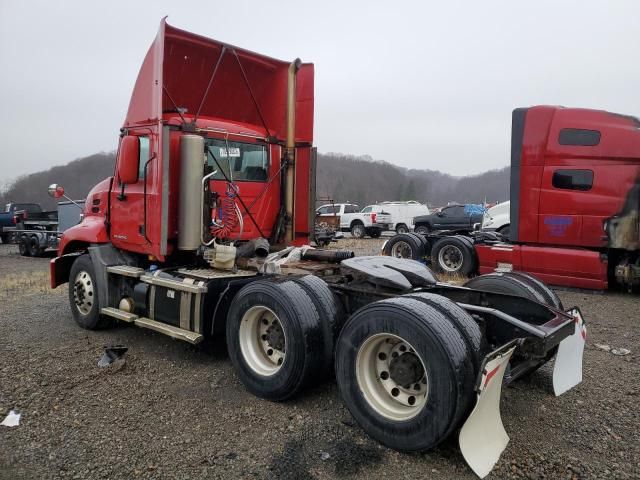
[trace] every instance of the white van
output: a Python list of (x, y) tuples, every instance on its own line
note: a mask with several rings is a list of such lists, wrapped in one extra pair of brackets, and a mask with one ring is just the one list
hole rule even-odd
[(389, 229), (397, 231), (395, 233), (406, 233), (413, 230), (414, 228), (413, 218), (421, 215), (429, 215), (430, 212), (427, 206), (416, 201), (388, 201), (376, 204), (385, 212), (390, 214), (392, 219), (392, 224)]

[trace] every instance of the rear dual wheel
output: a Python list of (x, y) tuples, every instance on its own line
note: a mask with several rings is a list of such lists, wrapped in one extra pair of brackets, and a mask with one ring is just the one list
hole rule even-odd
[(464, 338), (446, 313), (419, 299), (404, 296), (372, 303), (360, 309), (349, 319), (340, 335), (336, 349), (336, 375), (339, 388), (346, 405), (360, 426), (373, 438), (391, 448), (403, 451), (419, 451), (432, 448), (447, 437), (460, 423), (469, 410), (473, 400), (473, 387), (476, 373), (471, 353)]
[(331, 371), (333, 347), (343, 316), (341, 304), (323, 280), (308, 276), (281, 282), (270, 280), (258, 280), (242, 288), (235, 297), (227, 317), (226, 332), (229, 354), (240, 380), (249, 391), (258, 397), (279, 401), (290, 398), (311, 382), (327, 376)]
[(431, 265), (438, 271), (447, 274), (456, 274), (468, 276), (474, 273), (477, 269), (477, 257), (471, 240), (463, 236), (457, 235), (439, 239), (434, 243), (431, 253)]
[(396, 235), (386, 242), (384, 249), (384, 254), (390, 256), (398, 258), (407, 258), (415, 260), (422, 260), (428, 247), (428, 242), (426, 238), (421, 235), (413, 233), (406, 233)]

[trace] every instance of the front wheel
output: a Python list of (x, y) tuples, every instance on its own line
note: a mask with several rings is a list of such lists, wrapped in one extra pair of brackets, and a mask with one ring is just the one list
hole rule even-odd
[(414, 232), (421, 235), (425, 235), (429, 234), (430, 230), (426, 225), (420, 225), (415, 228)]
[(72, 313), (74, 319), (81, 327), (89, 330), (93, 330), (105, 327), (112, 323), (109, 319), (100, 315), (100, 308), (98, 296), (98, 286), (96, 282), (96, 276), (92, 261), (88, 253), (78, 257), (74, 262), (70, 270), (69, 283), (69, 300)]
[(396, 298), (372, 303), (356, 312), (344, 327), (339, 339), (336, 352), (336, 374), (338, 386), (345, 403), (360, 426), (373, 438), (391, 448), (403, 451), (420, 451), (432, 448), (450, 435), (469, 411), (473, 397), (474, 371), (464, 339), (443, 313), (418, 300), (407, 298)]

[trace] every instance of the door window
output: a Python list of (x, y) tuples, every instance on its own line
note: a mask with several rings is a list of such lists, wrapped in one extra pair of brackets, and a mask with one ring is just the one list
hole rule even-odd
[(553, 174), (552, 183), (553, 187), (561, 189), (587, 191), (591, 189), (593, 184), (593, 170), (556, 170)]

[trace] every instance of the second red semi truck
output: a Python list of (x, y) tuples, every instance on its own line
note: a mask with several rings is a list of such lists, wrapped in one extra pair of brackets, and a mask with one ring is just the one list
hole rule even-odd
[(85, 329), (105, 328), (117, 320), (195, 344), (210, 336), (223, 335), (239, 379), (256, 396), (277, 402), (291, 397), (308, 385), (334, 373), (342, 396), (355, 419), (370, 436), (390, 447), (404, 451), (428, 450), (457, 432), (462, 453), (473, 470), (481, 477), (489, 473), (509, 440), (499, 416), (500, 386), (530, 373), (555, 356), (554, 389), (557, 395), (580, 383), (584, 327), (578, 308), (565, 310), (558, 297), (541, 282), (525, 274), (513, 272), (496, 280), (502, 290), (462, 287), (438, 283), (424, 263), (381, 256), (353, 258), (353, 252), (308, 248), (313, 230), (315, 190), (315, 151), (313, 147), (313, 64), (280, 61), (171, 27), (164, 20), (141, 68), (120, 134), (115, 173), (94, 187), (86, 198), (83, 222), (65, 231), (56, 257), (50, 263), (52, 288), (68, 282), (70, 310), (76, 322)]
[[(406, 251), (415, 258), (429, 255), (432, 264), (441, 271), (468, 275), (515, 271), (525, 271), (550, 284), (600, 290), (614, 284), (630, 291), (640, 283), (640, 120), (635, 117), (596, 110), (547, 106), (515, 109), (512, 118), (510, 230), (508, 238), (485, 232), (454, 232), (445, 236), (430, 234), (427, 248), (422, 250), (415, 239), (395, 237), (387, 246), (388, 253), (397, 242), (407, 243)], [(402, 251), (397, 245), (394, 251)]]

